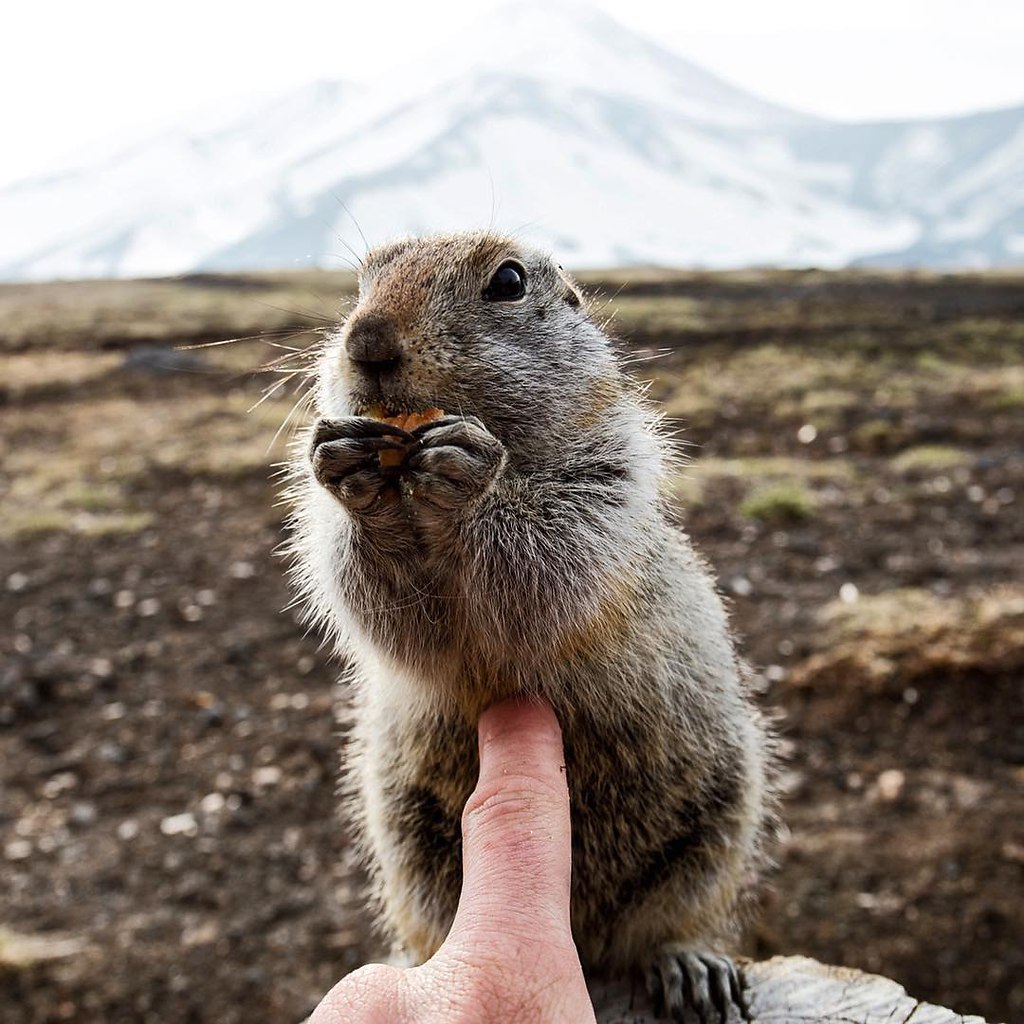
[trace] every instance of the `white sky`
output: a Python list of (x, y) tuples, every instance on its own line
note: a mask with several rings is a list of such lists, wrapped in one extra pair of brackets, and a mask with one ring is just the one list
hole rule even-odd
[[(454, 26), (506, 5), (509, 0), (429, 0), (417, 3), (287, 0), (269, 6), (235, 0), (178, 0), (160, 5), (128, 0), (53, 0), (8, 5), (3, 16), (4, 44), (0, 49), (0, 183), (40, 172), (90, 143), (128, 141), (147, 125), (158, 125), (216, 99), (283, 90), (322, 78), (368, 79), (399, 68), (445, 38)], [(940, 115), (1024, 103), (1024, 0), (686, 0), (599, 0), (598, 7), (758, 96), (813, 113), (846, 120)]]

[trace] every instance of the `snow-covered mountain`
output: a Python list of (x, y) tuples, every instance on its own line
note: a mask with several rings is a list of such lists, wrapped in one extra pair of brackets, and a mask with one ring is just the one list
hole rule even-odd
[(347, 246), (361, 247), (357, 223), (371, 243), (401, 234), (493, 224), (546, 245), (573, 267), (646, 263), (719, 267), (756, 264), (839, 266), (854, 263), (992, 266), (1024, 263), (1024, 108), (935, 121), (849, 125), (830, 123), (766, 103), (726, 83), (585, 5), (526, 1), (492, 16), (402, 76), (372, 86), (321, 82), (232, 116), (208, 116), (50, 177), (34, 179), (0, 190), (0, 277), (8, 279), (175, 274), (185, 271), (344, 264)]

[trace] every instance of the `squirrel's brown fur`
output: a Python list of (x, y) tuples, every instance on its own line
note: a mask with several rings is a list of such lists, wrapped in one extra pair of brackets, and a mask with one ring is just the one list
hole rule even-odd
[[(476, 722), (481, 709), (509, 694), (543, 694), (552, 702), (563, 727), (573, 818), (572, 921), (582, 961), (590, 971), (620, 972), (647, 965), (665, 950), (704, 951), (729, 941), (763, 859), (762, 842), (770, 821), (770, 738), (748, 693), (722, 608), (707, 569), (666, 514), (661, 487), (669, 453), (656, 421), (567, 276), (548, 257), (509, 238), (481, 232), (404, 241), (371, 252), (362, 269), (358, 303), (323, 355), (316, 394), (321, 420), (295, 459), (294, 576), (313, 616), (333, 633), (351, 669), (355, 724), (347, 777), (351, 804), (370, 863), (383, 916), (392, 934), (418, 961), (430, 956), (447, 933), (460, 892), (460, 815), (477, 775)], [(411, 439), (389, 439), (365, 413), (380, 406), (393, 413), (432, 406), (449, 414)], [(497, 268), (511, 259), (525, 273), (525, 295), (511, 301), (487, 301), (483, 294)], [(381, 470), (379, 448), (402, 443), (407, 454), (401, 471)]]

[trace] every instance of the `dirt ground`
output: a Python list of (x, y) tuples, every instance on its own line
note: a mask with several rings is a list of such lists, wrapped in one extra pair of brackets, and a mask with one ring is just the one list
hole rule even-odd
[[(270, 275), (171, 282), (1, 287), (0, 482), (0, 1018), (7, 1024), (60, 1022), (297, 1022), (337, 978), (376, 951), (333, 792), (344, 745), (344, 716), (335, 716), (337, 667), (299, 623), (276, 551), (287, 527), (269, 467), (284, 451), (272, 436), (291, 406), (292, 382), (249, 414), (267, 378), (241, 372), (268, 357), (267, 341), (175, 354), (174, 344), (280, 327), (336, 314), (347, 278)], [(713, 566), (769, 705), (779, 708), (786, 751), (785, 838), (748, 954), (798, 953), (891, 975), (916, 996), (1002, 1021), (1024, 1018), (1024, 278), (800, 274), (650, 275), (589, 282), (622, 345), (695, 460), (672, 480), (686, 527)]]

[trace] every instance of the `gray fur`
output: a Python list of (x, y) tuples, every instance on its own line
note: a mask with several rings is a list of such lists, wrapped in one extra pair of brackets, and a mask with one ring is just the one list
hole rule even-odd
[[(357, 305), (322, 357), (316, 399), (323, 420), (297, 451), (294, 466), (294, 577), (313, 618), (330, 631), (351, 667), (356, 722), (347, 776), (350, 798), (388, 931), (419, 960), (428, 957), (447, 934), (460, 886), (459, 820), (477, 774), (475, 723), (482, 709), (508, 694), (544, 694), (563, 725), (573, 814), (573, 926), (582, 961), (592, 972), (644, 969), (667, 949), (717, 950), (732, 937), (763, 860), (762, 840), (770, 822), (770, 739), (746, 689), (720, 600), (703, 563), (667, 518), (660, 490), (669, 456), (655, 419), (581, 302), (577, 288), (548, 257), (514, 241), (485, 233), (405, 241), (369, 254)], [(382, 470), (375, 460), (385, 434), (363, 415), (375, 404), (396, 412), (438, 406), (450, 415), (421, 430), (402, 471)], [(345, 333), (370, 316), (386, 319), (402, 353), (400, 364), (378, 375), (355, 366), (345, 353)], [(512, 257), (526, 267), (527, 294), (517, 302), (486, 303), (480, 295), (497, 266)]]

